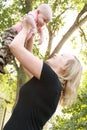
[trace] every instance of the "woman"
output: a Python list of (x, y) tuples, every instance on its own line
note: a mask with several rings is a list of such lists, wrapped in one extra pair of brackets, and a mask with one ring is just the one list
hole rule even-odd
[(73, 101), (74, 97), (76, 97), (80, 81), (82, 69), (81, 65), (79, 61), (75, 56), (66, 54), (60, 55), (56, 54), (51, 58), (44, 62), (36, 57), (29, 51), (32, 47), (32, 44), (28, 44), (26, 45), (28, 49), (28, 51), (24, 46), (24, 44), (26, 40), (27, 34), (30, 31), (27, 17), (25, 17), (23, 24), (23, 28), (21, 32), (17, 35), (9, 46), (10, 49), (13, 54), (19, 61), (23, 66), (28, 74), (32, 74), (33, 75), (31, 79), (21, 87), (19, 94), (19, 98), (11, 117), (5, 126), (3, 130), (42, 130), (44, 125), (48, 121), (55, 111), (57, 107), (59, 100), (62, 105), (65, 105)]

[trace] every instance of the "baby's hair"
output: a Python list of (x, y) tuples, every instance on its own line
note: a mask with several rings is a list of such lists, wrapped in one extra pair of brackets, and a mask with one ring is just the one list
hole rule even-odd
[(47, 4), (41, 4), (37, 9), (41, 11), (47, 18), (50, 22), (52, 18), (52, 11), (51, 7)]

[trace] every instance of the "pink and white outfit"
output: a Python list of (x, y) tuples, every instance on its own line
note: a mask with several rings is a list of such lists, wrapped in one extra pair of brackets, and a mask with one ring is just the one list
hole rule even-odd
[[(21, 30), (22, 28), (22, 22), (18, 22), (18, 23), (12, 26), (12, 28), (16, 30), (18, 34)], [(32, 17), (33, 17), (36, 24), (37, 26), (37, 12), (35, 11), (31, 11), (26, 15), (32, 15)], [(26, 40), (29, 40), (32, 36), (36, 34), (36, 30), (35, 33), (32, 29), (28, 34)], [(37, 31), (38, 33), (38, 29), (36, 29)]]

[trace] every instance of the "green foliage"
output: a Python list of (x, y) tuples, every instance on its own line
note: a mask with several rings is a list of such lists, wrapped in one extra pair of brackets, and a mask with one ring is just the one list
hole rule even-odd
[(15, 99), (16, 94), (16, 90), (17, 84), (16, 86), (17, 81), (15, 76), (11, 74), (6, 74), (4, 75), (0, 74), (0, 90), (1, 96), (0, 97), (5, 99), (9, 101), (10, 101), (11, 104), (13, 104)]
[(76, 8), (79, 12), (81, 9), (84, 5), (85, 4), (87, 3), (87, 0), (73, 0), (73, 1), (76, 6)]
[(58, 0), (59, 1), (55, 0), (50, 2), (53, 13), (53, 16), (52, 21), (49, 25), (49, 27), (55, 37), (56, 33), (57, 34), (60, 29), (60, 28), (64, 26), (64, 21), (65, 13), (67, 10), (74, 9), (74, 3), (70, 0), (62, 0), (64, 1)]
[[(10, 27), (16, 22), (20, 19), (21, 15), (19, 8), (20, 10), (20, 5), (18, 8), (17, 6), (15, 2), (14, 1), (11, 5), (9, 2), (9, 1), (4, 1), (6, 2), (2, 1), (4, 2), (0, 3), (1, 10), (0, 13), (0, 20), (1, 18), (0, 23), (0, 31), (4, 31), (6, 29)], [(8, 2), (8, 4), (6, 3)]]

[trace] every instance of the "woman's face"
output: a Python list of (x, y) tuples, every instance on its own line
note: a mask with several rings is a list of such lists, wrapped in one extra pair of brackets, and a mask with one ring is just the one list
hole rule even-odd
[(70, 54), (66, 53), (67, 54), (56, 54), (51, 58), (47, 60), (48, 64), (49, 64), (55, 69), (56, 69), (57, 72), (60, 73), (62, 68), (63, 70), (68, 60), (70, 60), (74, 59), (74, 56)]

